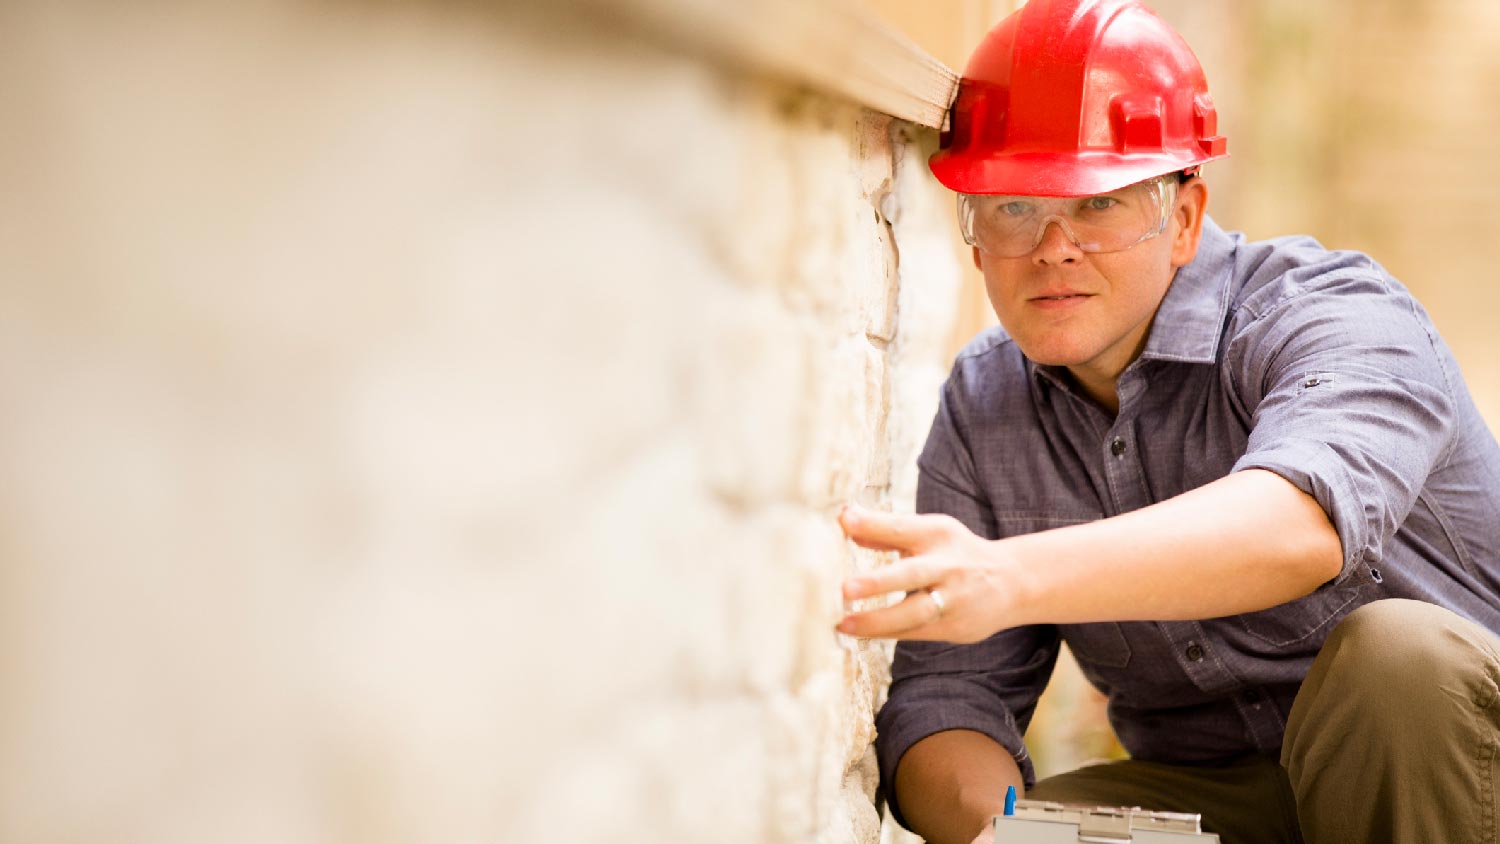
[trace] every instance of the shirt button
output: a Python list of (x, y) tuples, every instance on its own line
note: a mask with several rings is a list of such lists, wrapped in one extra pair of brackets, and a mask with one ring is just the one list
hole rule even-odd
[(1201, 661), (1204, 655), (1204, 651), (1198, 643), (1190, 643), (1185, 650), (1185, 654), (1188, 660), (1195, 662)]
[(1126, 442), (1121, 438), (1117, 437), (1110, 443), (1110, 450), (1112, 454), (1117, 457), (1122, 456), (1126, 450)]

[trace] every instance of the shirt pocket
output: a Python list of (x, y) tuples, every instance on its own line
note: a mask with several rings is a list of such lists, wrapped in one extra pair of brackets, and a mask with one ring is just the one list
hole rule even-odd
[(1357, 584), (1320, 589), (1305, 597), (1264, 610), (1235, 616), (1236, 621), (1250, 636), (1274, 648), (1283, 648), (1296, 645), (1316, 635), (1325, 634), (1343, 617), (1359, 605), (1360, 590)]
[(1105, 668), (1122, 669), (1129, 665), (1132, 652), (1119, 623), (1111, 622), (1066, 625), (1060, 630), (1072, 653), (1082, 664)]

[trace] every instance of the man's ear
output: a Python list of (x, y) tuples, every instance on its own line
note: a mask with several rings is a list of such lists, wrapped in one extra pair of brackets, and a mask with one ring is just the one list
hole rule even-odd
[(1181, 267), (1191, 262), (1196, 255), (1201, 240), (1202, 226), (1208, 199), (1208, 190), (1203, 178), (1193, 177), (1180, 184), (1172, 222), (1175, 223), (1171, 257), (1172, 267)]
[(975, 268), (982, 271), (983, 270), (979, 248), (977, 246), (972, 248), (972, 258)]

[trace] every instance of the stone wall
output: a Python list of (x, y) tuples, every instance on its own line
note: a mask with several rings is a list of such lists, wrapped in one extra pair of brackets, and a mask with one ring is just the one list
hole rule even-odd
[(8, 411), (0, 451), (0, 833), (1, 841), (557, 841), (874, 842), (872, 717), (886, 682), (887, 649), (835, 636), (840, 578), (880, 561), (843, 541), (833, 518), (845, 501), (909, 508), (914, 456), (936, 403), (957, 283), (948, 203), (922, 165), (936, 133), (572, 16), (460, 4), (162, 5), (103, 11), (37, 3), (0, 6), (0, 107), (0, 391)]

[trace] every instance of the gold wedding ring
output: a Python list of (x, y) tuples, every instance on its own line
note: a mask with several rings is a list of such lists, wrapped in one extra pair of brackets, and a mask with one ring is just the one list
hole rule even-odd
[(941, 618), (945, 612), (946, 608), (946, 601), (937, 589), (928, 589), (927, 592), (932, 602), (937, 610), (937, 614), (934, 620)]

